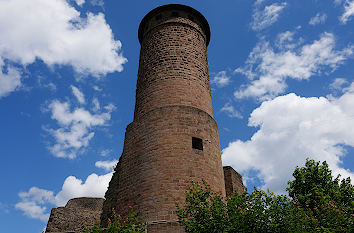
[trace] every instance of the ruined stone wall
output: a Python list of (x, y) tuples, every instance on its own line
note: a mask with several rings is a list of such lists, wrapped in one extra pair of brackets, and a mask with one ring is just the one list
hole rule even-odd
[(97, 222), (99, 222), (103, 204), (104, 200), (103, 198), (94, 198), (83, 197), (79, 198), (76, 198), (69, 200), (65, 207), (52, 208), (46, 230), (46, 233), (59, 232), (82, 232), (81, 230), (85, 227), (91, 227)]
[(242, 176), (238, 173), (230, 166), (226, 166), (224, 167), (223, 167), (225, 183), (226, 196), (229, 197), (232, 193), (236, 192), (240, 194), (242, 194), (244, 191), (244, 186), (242, 178)]

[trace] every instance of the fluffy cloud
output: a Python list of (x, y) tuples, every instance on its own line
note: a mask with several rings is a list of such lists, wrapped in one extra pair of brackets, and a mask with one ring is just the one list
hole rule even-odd
[(229, 103), (226, 103), (221, 109), (220, 111), (225, 112), (229, 117), (233, 118), (237, 118), (241, 119), (243, 118), (241, 114)]
[(85, 2), (85, 0), (76, 0), (74, 1), (78, 4), (76, 5), (82, 6)]
[(49, 206), (64, 206), (67, 202), (70, 199), (78, 197), (103, 197), (107, 189), (113, 173), (112, 172), (100, 176), (94, 173), (88, 176), (84, 182), (80, 179), (73, 176), (70, 176), (66, 178), (62, 187), (61, 191), (54, 195), (53, 191), (42, 189), (35, 187), (30, 188), (28, 192), (20, 192), (19, 196), (21, 200), (15, 206), (16, 209), (23, 211), (25, 215), (32, 218), (39, 219), (45, 222), (48, 220), (49, 214)]
[(93, 112), (94, 110), (96, 112), (100, 110), (100, 104), (97, 98), (93, 98), (92, 102), (93, 106), (92, 110), (93, 108)]
[(343, 24), (347, 23), (347, 22), (354, 14), (354, 1), (352, 0), (345, 0), (344, 7), (344, 13), (340, 16), (340, 20)]
[(348, 84), (348, 81), (346, 79), (342, 78), (337, 78), (330, 84), (330, 88), (334, 90), (342, 90), (344, 85)]
[(216, 84), (218, 87), (222, 87), (227, 86), (230, 82), (230, 76), (227, 75), (226, 71), (221, 71), (217, 73), (211, 81), (212, 84)]
[(77, 197), (103, 197), (108, 187), (109, 182), (114, 172), (111, 172), (100, 176), (94, 173), (87, 177), (84, 184), (82, 180), (72, 176), (67, 177), (63, 184), (62, 189), (55, 197), (55, 204), (59, 206), (65, 205), (68, 200)]
[(34, 202), (29, 202), (23, 201), (16, 204), (15, 208), (19, 210), (22, 210), (26, 216), (31, 217), (29, 218), (39, 219), (44, 222), (46, 222), (47, 221), (49, 217), (49, 213), (45, 213), (47, 209), (46, 207), (42, 207), (38, 205)]
[(102, 6), (104, 6), (104, 1), (102, 0), (92, 0), (90, 1), (91, 5), (96, 6), (104, 7)]
[(104, 149), (106, 150), (102, 150), (100, 153), (100, 155), (104, 157), (108, 155), (112, 152), (112, 149)]
[(232, 166), (246, 177), (251, 176), (251, 173), (257, 172), (257, 178), (264, 182), (264, 187), (276, 192), (284, 192), (288, 180), (290, 180), (292, 172), (297, 165), (303, 165), (307, 157), (320, 161), (326, 160), (335, 174), (342, 174), (344, 178), (350, 176), (353, 180), (354, 176), (354, 172), (344, 169), (342, 164), (343, 158), (346, 154), (345, 146), (354, 147), (354, 131), (351, 129), (354, 124), (354, 101), (354, 82), (350, 87), (346, 88), (344, 94), (338, 98), (330, 97), (331, 98), (319, 97), (306, 98), (291, 94), (281, 96), (269, 101), (263, 102), (260, 107), (254, 110), (249, 119), (249, 126), (254, 127), (259, 127), (258, 131), (252, 136), (250, 140), (244, 141), (238, 140), (230, 143), (222, 152), (223, 164)]
[(15, 205), (15, 208), (23, 211), (28, 217), (36, 219), (39, 219), (43, 221), (47, 221), (49, 216), (49, 214), (47, 211), (47, 207), (45, 206), (40, 206), (46, 203), (54, 203), (55, 199), (52, 191), (36, 188), (38, 187), (33, 187), (27, 192), (20, 192), (19, 195), (21, 201)]
[(284, 2), (280, 4), (276, 3), (266, 6), (263, 10), (259, 9), (259, 5), (264, 1), (257, 1), (255, 5), (255, 9), (253, 15), (253, 20), (251, 24), (252, 29), (256, 31), (258, 31), (270, 26), (271, 25), (277, 21), (281, 12), (286, 6), (287, 4)]
[(95, 164), (96, 167), (104, 169), (106, 171), (112, 171), (116, 165), (118, 161), (119, 160), (114, 160), (110, 161), (97, 161)]
[[(49, 66), (60, 65), (69, 65), (73, 67), (75, 71), (85, 75), (90, 74), (97, 77), (116, 71), (122, 71), (126, 58), (119, 52), (122, 46), (120, 40), (115, 40), (111, 28), (106, 22), (103, 13), (94, 14), (92, 13), (87, 13), (86, 17), (81, 17), (80, 12), (70, 5), (69, 1), (63, 0), (33, 0), (29, 1), (18, 0), (0, 1), (0, 58), (2, 70), (7, 70), (7, 74), (0, 73), (0, 83), (8, 86), (0, 85), (0, 97), (6, 95), (21, 85), (20, 78), (20, 73), (7, 64), (14, 63), (23, 66), (33, 63), (38, 59), (42, 61)], [(84, 0), (76, 0), (77, 4), (82, 5)]]
[(84, 104), (85, 102), (84, 94), (76, 87), (72, 85), (71, 86), (72, 92), (73, 94), (79, 102), (80, 104)]
[(253, 50), (247, 59), (245, 67), (234, 70), (246, 76), (251, 80), (250, 84), (242, 86), (240, 90), (236, 91), (234, 94), (236, 98), (255, 97), (264, 100), (270, 99), (285, 91), (286, 87), (286, 78), (295, 79), (299, 80), (308, 79), (312, 76), (321, 73), (324, 69), (328, 72), (334, 71), (336, 68), (352, 55), (354, 51), (354, 47), (352, 46), (339, 50), (335, 50), (335, 38), (333, 34), (329, 33), (325, 33), (320, 36), (320, 39), (315, 41), (311, 44), (307, 44), (300, 47), (296, 44), (288, 43), (289, 39), (283, 41), (284, 45), (276, 46), (280, 48), (278, 51), (271, 47), (270, 43), (266, 41), (260, 42)]
[(309, 24), (312, 25), (322, 24), (325, 23), (326, 19), (327, 19), (327, 15), (323, 13), (324, 14), (317, 13), (315, 17), (314, 15), (314, 17), (310, 19)]
[(0, 56), (0, 99), (5, 96), (6, 96), (20, 86), (21, 86), (21, 75), (19, 71), (15, 68), (11, 66), (7, 66), (7, 70), (5, 72), (3, 71), (4, 67), (4, 64)]
[(51, 134), (55, 140), (55, 144), (48, 147), (50, 151), (55, 157), (68, 158), (72, 159), (76, 158), (78, 154), (83, 153), (85, 149), (94, 135), (93, 128), (99, 126), (104, 126), (111, 117), (111, 113), (115, 108), (112, 104), (105, 106), (106, 112), (101, 112), (91, 113), (83, 108), (78, 107), (71, 110), (70, 103), (68, 102), (62, 102), (55, 100), (49, 104), (49, 111), (51, 111), (51, 118), (57, 121), (60, 127), (56, 129), (45, 129)]

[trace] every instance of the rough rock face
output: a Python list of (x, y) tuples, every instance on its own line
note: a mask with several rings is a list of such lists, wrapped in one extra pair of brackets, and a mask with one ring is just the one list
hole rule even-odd
[(225, 183), (226, 196), (229, 197), (232, 193), (237, 192), (240, 194), (244, 191), (244, 187), (243, 183), (242, 176), (238, 173), (230, 166), (225, 166), (224, 168), (223, 166)]
[(65, 207), (60, 207), (52, 209), (45, 233), (58, 232), (80, 232), (85, 227), (90, 227), (94, 225), (94, 223), (99, 222), (103, 204), (104, 200), (103, 198), (96, 198), (83, 197), (79, 198), (76, 198), (69, 200)]

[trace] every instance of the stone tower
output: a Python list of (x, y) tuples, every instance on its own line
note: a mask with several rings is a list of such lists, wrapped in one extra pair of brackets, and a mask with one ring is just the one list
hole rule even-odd
[(101, 218), (101, 223), (106, 226), (108, 218), (112, 215), (112, 209), (122, 216), (127, 216), (131, 208), (136, 212), (141, 220), (148, 223), (148, 232), (184, 232), (177, 222), (176, 209), (176, 202), (183, 203), (186, 191), (191, 185), (192, 181), (199, 182), (204, 180), (210, 185), (211, 189), (225, 195), (224, 175), (221, 160), (218, 127), (213, 117), (207, 55), (207, 48), (210, 38), (210, 29), (207, 21), (202, 14), (190, 7), (182, 5), (171, 4), (158, 7), (147, 14), (140, 23), (138, 35), (141, 46), (136, 94), (134, 121), (127, 126), (125, 135), (124, 148), (105, 196)]

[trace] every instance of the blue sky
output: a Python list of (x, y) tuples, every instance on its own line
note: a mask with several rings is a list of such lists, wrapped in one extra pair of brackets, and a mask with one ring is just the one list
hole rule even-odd
[(245, 0), (161, 1), (65, 0), (0, 0), (0, 153), (2, 160), (0, 167), (1, 182), (0, 205), (1, 228), (3, 232), (38, 233), (45, 227), (51, 208), (64, 205), (68, 199), (80, 196), (103, 196), (111, 176), (111, 170), (121, 153), (124, 141), (125, 127), (132, 121), (135, 101), (135, 91), (140, 47), (137, 36), (137, 30), (141, 19), (151, 10), (160, 5), (171, 3), (187, 4), (201, 12), (209, 22), (211, 29), (211, 39), (208, 49), (209, 65), (214, 115), (219, 127), (223, 164), (232, 166), (242, 174), (249, 190), (255, 185), (282, 194), (295, 167), (303, 165), (307, 157), (320, 161), (326, 160), (335, 174), (354, 177), (354, 0), (305, 0), (291, 1)]

